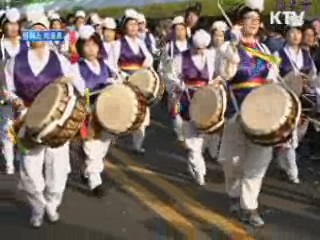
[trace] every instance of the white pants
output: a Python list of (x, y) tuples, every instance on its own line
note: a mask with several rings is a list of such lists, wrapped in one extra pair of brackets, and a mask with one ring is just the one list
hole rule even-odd
[(278, 161), (280, 168), (284, 170), (290, 178), (294, 179), (298, 178), (298, 169), (296, 161), (296, 147), (297, 149), (299, 143), (303, 138), (306, 132), (308, 126), (308, 122), (307, 122), (302, 125), (298, 126), (298, 127), (293, 133), (292, 139), (291, 139), (286, 143), (276, 150), (275, 155), (276, 153), (276, 160)]
[(134, 149), (138, 150), (142, 148), (145, 137), (145, 132), (146, 128), (150, 125), (150, 110), (148, 106), (147, 109), (147, 110), (145, 119), (140, 128), (133, 132), (132, 139)]
[(179, 114), (177, 114), (177, 116), (172, 120), (173, 124), (173, 129), (177, 137), (180, 138), (183, 136), (183, 120)]
[(14, 145), (8, 134), (10, 127), (10, 122), (13, 118), (13, 111), (11, 106), (10, 105), (6, 105), (4, 106), (0, 106), (0, 142), (2, 153), (4, 157), (6, 163), (6, 167), (9, 168), (13, 168), (14, 166)]
[(115, 136), (111, 135), (105, 131), (103, 131), (100, 138), (98, 139), (94, 139), (86, 141), (83, 144), (83, 149), (86, 155), (86, 159), (85, 161), (86, 167), (84, 175), (88, 178), (89, 182), (89, 186), (91, 190), (98, 186), (102, 184), (101, 173), (103, 172), (104, 168), (104, 159), (108, 152), (111, 143), (114, 137)]
[(254, 210), (258, 208), (258, 197), (261, 189), (262, 181), (272, 158), (272, 147), (267, 147), (256, 145), (246, 138), (239, 122), (238, 118), (234, 117), (233, 119), (228, 120), (225, 124), (219, 158), (222, 161), (225, 175), (226, 187), (227, 194), (232, 198), (236, 198), (240, 197), (241, 208), (247, 210)]
[(21, 179), (20, 184), (21, 188), (27, 193), (27, 198), (34, 212), (43, 213), (45, 208), (55, 212), (61, 203), (67, 180), (70, 171), (69, 142), (64, 145), (57, 148), (53, 148), (41, 146), (31, 150), (26, 154), (22, 155), (20, 171), (20, 175)]
[(204, 140), (203, 148), (203, 152), (208, 149), (208, 151), (211, 157), (212, 158), (214, 159), (218, 157), (219, 148), (220, 144), (220, 140), (221, 138), (219, 133), (214, 133), (216, 134), (211, 134), (205, 135)]
[(199, 134), (198, 130), (196, 128), (192, 123), (188, 121), (184, 121), (183, 124), (183, 134), (185, 139), (185, 143), (189, 151), (188, 156), (188, 161), (189, 167), (190, 167), (199, 174), (205, 176), (206, 174), (206, 167), (204, 159), (202, 154), (203, 142), (204, 142), (203, 135)]

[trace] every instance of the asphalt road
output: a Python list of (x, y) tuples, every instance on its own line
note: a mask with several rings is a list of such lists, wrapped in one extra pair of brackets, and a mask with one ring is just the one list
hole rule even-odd
[(72, 161), (73, 169), (63, 203), (60, 210), (61, 214), (61, 221), (55, 225), (46, 224), (39, 230), (30, 229), (28, 225), (28, 210), (21, 195), (17, 190), (17, 176), (10, 176), (0, 175), (0, 239), (7, 240), (31, 239), (36, 240), (56, 239), (61, 240), (90, 240), (111, 239), (120, 240), (124, 239), (133, 240), (178, 240), (182, 239), (199, 240), (218, 240), (222, 239), (235, 240), (247, 239), (268, 240), (314, 240), (320, 239), (320, 191), (316, 181), (320, 180), (320, 176), (315, 170), (319, 165), (305, 167), (305, 163), (302, 164), (302, 183), (298, 186), (289, 183), (282, 177), (274, 163), (270, 168), (268, 175), (264, 182), (263, 189), (260, 200), (266, 224), (264, 228), (256, 230), (239, 223), (236, 218), (228, 213), (228, 199), (224, 193), (223, 174), (220, 166), (213, 160), (207, 157), (207, 166), (209, 170), (206, 187), (198, 187), (191, 180), (186, 171), (186, 154), (183, 148), (175, 139), (165, 112), (159, 106), (154, 109), (152, 114), (153, 118), (151, 127), (147, 130), (146, 147), (147, 151), (144, 156), (135, 155), (127, 148), (128, 142), (127, 138), (119, 140), (112, 148), (105, 161), (105, 186), (107, 193), (105, 197), (101, 199), (93, 198), (85, 186), (80, 183), (78, 174), (81, 164), (81, 155), (76, 144), (72, 148)]

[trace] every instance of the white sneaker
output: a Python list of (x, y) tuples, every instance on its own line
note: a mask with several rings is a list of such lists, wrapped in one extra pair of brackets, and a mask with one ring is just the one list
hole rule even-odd
[(14, 167), (7, 167), (6, 170), (6, 174), (8, 175), (12, 175), (16, 172), (15, 171)]
[(41, 227), (43, 223), (44, 211), (42, 210), (38, 211), (40, 212), (35, 211), (34, 210), (30, 219), (30, 223), (32, 227), (36, 228), (40, 228)]
[(195, 179), (197, 183), (201, 186), (204, 186), (205, 184), (205, 175), (197, 173), (195, 173)]
[(289, 181), (295, 184), (300, 184), (300, 179), (297, 177), (289, 177)]
[(55, 223), (59, 221), (60, 217), (59, 213), (55, 210), (49, 209), (51, 208), (46, 208), (46, 213), (48, 218), (51, 223)]
[(134, 148), (133, 151), (140, 154), (144, 154), (146, 150), (143, 148)]

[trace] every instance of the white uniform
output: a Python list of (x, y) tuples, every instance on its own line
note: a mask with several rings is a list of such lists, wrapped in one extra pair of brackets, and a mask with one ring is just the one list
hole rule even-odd
[(170, 88), (170, 84), (168, 84), (168, 76), (167, 76), (170, 71), (172, 71), (173, 61), (174, 56), (188, 49), (189, 45), (187, 40), (181, 41), (175, 40), (177, 41), (172, 41), (166, 44), (165, 49), (165, 54), (163, 54), (159, 67), (159, 73), (162, 79), (166, 80), (166, 89), (169, 96), (168, 103), (168, 105), (169, 111), (173, 121), (173, 127), (179, 141), (183, 141), (182, 126), (183, 121), (180, 115), (174, 111), (175, 105), (178, 97), (176, 92), (175, 91), (175, 90)]
[[(298, 169), (296, 161), (296, 149), (298, 146), (299, 141), (301, 141), (305, 135), (309, 125), (309, 121), (305, 120), (302, 124), (299, 125), (297, 130), (294, 132), (293, 137), (290, 141), (280, 147), (276, 152), (276, 159), (278, 160), (280, 168), (281, 168), (286, 172), (289, 177), (291, 181), (298, 183), (299, 181), (298, 173)], [(290, 46), (286, 45), (284, 48), (284, 51), (289, 60), (288, 64), (292, 66), (294, 70), (297, 74), (304, 66), (304, 58), (303, 53), (300, 48), (297, 54)], [(311, 71), (309, 74), (311, 81), (309, 85), (308, 93), (317, 95), (317, 104), (316, 102), (317, 111), (320, 112), (320, 82), (317, 76), (317, 71), (314, 62), (312, 61)], [(278, 57), (281, 57), (278, 51), (273, 54)], [(285, 59), (282, 60), (285, 61)]]
[[(49, 214), (54, 215), (61, 202), (67, 179), (70, 170), (69, 147), (69, 143), (67, 143), (62, 146), (57, 148), (52, 148), (45, 146), (40, 146), (30, 150), (26, 153), (22, 153), (20, 173), (21, 181), (21, 188), (26, 192), (28, 200), (32, 208), (32, 220), (42, 221), (45, 210)], [(46, 49), (46, 53), (43, 59), (39, 59), (33, 50), (28, 50), (27, 57), (32, 73), (36, 76), (41, 73), (48, 63), (50, 58), (50, 52), (48, 46)], [(11, 59), (8, 63), (5, 70), (6, 78), (6, 88), (11, 98), (19, 98), (16, 94), (16, 87), (14, 81), (13, 71), (15, 64), (15, 59)], [(60, 55), (57, 55), (60, 63), (62, 72), (65, 76), (69, 76), (70, 68), (70, 64), (67, 59)], [(43, 171), (45, 168), (45, 175)]]
[[(130, 38), (127, 36), (123, 37), (127, 42), (132, 52), (137, 55), (140, 51), (140, 49), (145, 57), (143, 64), (142, 63), (143, 67), (152, 67), (153, 65), (153, 58), (143, 42), (138, 38), (134, 39), (134, 40)], [(150, 110), (148, 106), (147, 108), (147, 114), (144, 122), (139, 129), (134, 132), (133, 135), (133, 145), (134, 149), (140, 151), (144, 152), (144, 149), (142, 148), (143, 142), (145, 138), (145, 130), (150, 124)], [(121, 57), (121, 40), (118, 40), (114, 42), (108, 61), (108, 63), (113, 67), (120, 70), (120, 71), (123, 75), (124, 76), (128, 77), (129, 75), (128, 74), (123, 72), (118, 64)]]
[[(84, 141), (83, 148), (86, 155), (85, 163), (86, 167), (84, 175), (88, 180), (89, 186), (91, 190), (102, 184), (101, 175), (104, 169), (104, 164), (103, 160), (108, 152), (111, 142), (116, 136), (110, 134), (103, 130), (99, 139), (92, 139)], [(79, 68), (79, 64), (73, 64), (72, 67), (72, 71), (75, 82), (74, 84), (76, 85), (82, 95), (84, 94), (86, 86), (85, 81), (81, 75)], [(90, 70), (97, 75), (101, 73), (100, 65), (93, 65), (90, 61), (85, 60), (86, 63)], [(106, 81), (116, 83), (116, 79), (110, 78)]]
[[(1, 115), (0, 124), (0, 135), (1, 147), (2, 153), (6, 162), (6, 171), (10, 174), (14, 172), (14, 146), (13, 142), (9, 137), (8, 133), (10, 129), (11, 125), (11, 121), (13, 120), (14, 116), (12, 106), (13, 105), (7, 104), (0, 107), (0, 117)], [(19, 53), (20, 49), (20, 43), (15, 46), (8, 39), (2, 38), (0, 44), (1, 48), (1, 52), (3, 67), (5, 66), (5, 62), (7, 61), (6, 56), (6, 52), (12, 58)], [(4, 74), (0, 77), (4, 80), (5, 76)], [(3, 74), (4, 69), (0, 70)]]
[[(199, 133), (195, 126), (188, 120), (184, 119), (183, 124), (183, 133), (186, 145), (189, 151), (188, 160), (188, 164), (189, 170), (194, 177), (200, 185), (204, 185), (204, 178), (206, 174), (206, 167), (204, 159), (202, 154), (204, 139), (204, 135)], [(185, 74), (182, 72), (183, 66), (183, 55), (177, 55), (173, 61), (173, 67), (172, 72), (168, 74), (169, 84), (171, 87), (175, 86), (181, 89), (181, 90), (188, 91), (188, 86), (185, 82), (185, 80), (180, 78)], [(192, 61), (196, 68), (200, 70), (207, 68), (208, 80), (213, 80), (215, 60), (214, 52), (209, 50), (205, 50), (205, 54), (203, 56), (199, 55), (195, 55), (191, 56)]]
[[(223, 133), (222, 142), (219, 155), (219, 159), (223, 164), (225, 176), (226, 190), (230, 198), (240, 199), (241, 208), (245, 210), (256, 210), (258, 207), (258, 198), (264, 176), (271, 161), (273, 148), (271, 147), (266, 147), (254, 144), (245, 135), (240, 124), (239, 115), (236, 113), (225, 122)], [(275, 72), (271, 69), (269, 69), (269, 76), (265, 79), (276, 81)], [(263, 44), (258, 44), (260, 51), (270, 54), (268, 50)], [(230, 52), (230, 43), (224, 43), (227, 44), (225, 50)], [(238, 71), (242, 71), (242, 66), (238, 66)], [(229, 75), (225, 73), (221, 73), (222, 76)], [(229, 56), (233, 57), (234, 53)], [(243, 64), (242, 60), (239, 64)]]

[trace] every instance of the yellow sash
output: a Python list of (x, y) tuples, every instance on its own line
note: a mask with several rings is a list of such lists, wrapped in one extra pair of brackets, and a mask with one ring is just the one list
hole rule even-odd
[(244, 50), (251, 55), (259, 58), (269, 63), (274, 64), (279, 66), (281, 63), (282, 59), (278, 57), (271, 55), (269, 55), (255, 49), (254, 49), (247, 47), (243, 46)]

